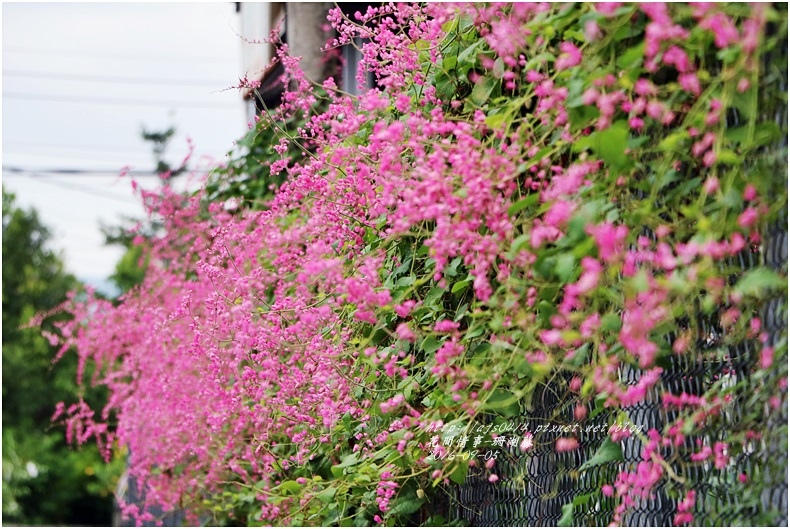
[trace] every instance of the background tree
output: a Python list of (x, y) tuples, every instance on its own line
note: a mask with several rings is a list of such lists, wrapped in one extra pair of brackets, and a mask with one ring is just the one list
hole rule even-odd
[[(116, 264), (114, 272), (109, 277), (123, 294), (143, 281), (148, 264), (148, 258), (145, 251), (145, 241), (155, 234), (157, 230), (161, 228), (161, 224), (153, 221), (141, 221), (133, 217), (122, 217), (121, 223), (116, 225), (102, 224), (100, 228), (105, 237), (105, 244), (122, 246), (127, 250)], [(156, 171), (162, 181), (181, 175), (188, 169), (187, 160), (183, 160), (176, 168), (165, 160), (165, 154), (176, 129), (172, 126), (162, 130), (150, 130), (143, 124), (141, 134), (142, 139), (149, 144), (156, 164)], [(135, 225), (139, 227), (134, 232), (128, 228)], [(140, 244), (135, 244), (135, 240), (138, 236), (143, 238), (136, 241)]]
[[(3, 485), (2, 515), (4, 523), (48, 525), (107, 525), (111, 522), (113, 490), (119, 473), (116, 465), (106, 465), (95, 446), (86, 446), (77, 451), (70, 449), (65, 442), (63, 429), (52, 427), (50, 419), (57, 403), (66, 400), (75, 392), (76, 360), (67, 357), (57, 369), (51, 369), (56, 349), (48, 344), (39, 329), (23, 328), (39, 312), (48, 310), (65, 300), (67, 292), (79, 286), (76, 278), (65, 270), (61, 257), (49, 248), (51, 235), (34, 211), (25, 211), (15, 205), (13, 195), (2, 191), (2, 348), (3, 442), (2, 451)], [(55, 318), (49, 318), (42, 328), (52, 330)], [(97, 397), (97, 391), (85, 397)]]

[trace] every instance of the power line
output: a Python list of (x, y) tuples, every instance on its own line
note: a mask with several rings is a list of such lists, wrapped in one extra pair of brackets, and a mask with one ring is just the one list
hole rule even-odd
[[(93, 176), (118, 176), (122, 170), (121, 168), (108, 170), (92, 169), (65, 168), (49, 169), (33, 169), (15, 166), (3, 165), (2, 171), (16, 174), (28, 174), (46, 177), (54, 175)], [(158, 171), (148, 170), (129, 170), (128, 174), (132, 176), (159, 176)]]
[[(127, 161), (135, 156), (129, 153), (111, 153), (105, 152), (101, 153), (81, 154), (77, 152), (65, 153), (60, 153), (44, 150), (26, 149), (9, 151), (4, 149), (4, 155), (21, 156), (29, 156), (49, 158), (61, 158), (75, 160), (93, 159), (107, 161), (118, 161), (118, 158), (123, 158)], [(145, 156), (143, 153), (137, 156)], [(150, 157), (150, 152), (147, 156)]]
[[(128, 204), (133, 201), (133, 197), (126, 197), (113, 193), (108, 193), (88, 187), (77, 184), (55, 180), (50, 176), (33, 171), (25, 172), (25, 174), (37, 181), (80, 192)], [(2, 170), (7, 170), (4, 166)]]
[(150, 151), (139, 150), (135, 151), (127, 151), (125, 147), (116, 147), (97, 145), (84, 146), (78, 145), (60, 144), (33, 142), (25, 141), (3, 138), (3, 147), (7, 144), (12, 145), (45, 149), (49, 151), (51, 149), (64, 149), (70, 151), (76, 150), (93, 152), (116, 153), (122, 155), (151, 155)]
[(88, 74), (83, 75), (63, 73), (40, 72), (16, 70), (3, 70), (3, 76), (14, 77), (24, 77), (79, 81), (94, 82), (121, 83), (130, 84), (153, 85), (194, 86), (199, 85), (215, 87), (227, 84), (227, 81), (215, 81), (203, 79), (182, 79), (150, 78), (138, 77), (138, 78), (114, 76), (104, 76)]
[(65, 57), (80, 58), (93, 57), (95, 58), (120, 59), (165, 62), (220, 62), (226, 63), (229, 59), (225, 57), (181, 56), (166, 55), (148, 56), (132, 55), (113, 52), (111, 53), (96, 53), (95, 51), (79, 50), (63, 50), (41, 49), (22, 47), (9, 46), (3, 48), (3, 52), (23, 54), (51, 55)]
[(225, 103), (192, 101), (188, 100), (176, 101), (164, 101), (127, 99), (115, 98), (104, 98), (94, 97), (50, 95), (38, 94), (28, 94), (12, 92), (3, 92), (3, 98), (53, 102), (78, 103), (120, 105), (155, 106), (164, 106), (186, 108), (217, 109), (227, 109), (235, 107), (239, 105)]

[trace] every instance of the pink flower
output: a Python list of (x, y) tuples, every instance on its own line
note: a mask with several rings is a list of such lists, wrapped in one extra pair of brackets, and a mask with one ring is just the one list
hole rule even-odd
[(747, 185), (744, 190), (743, 195), (744, 200), (749, 201), (750, 201), (754, 200), (757, 196), (757, 192), (755, 187), (751, 184), (747, 184)]
[(688, 57), (685, 51), (678, 47), (673, 45), (664, 53), (663, 60), (666, 65), (674, 65), (678, 72), (683, 73), (689, 72), (691, 68)]
[(491, 474), (488, 479), (489, 482), (492, 483), (496, 483), (499, 479), (499, 477), (495, 474)]
[(760, 356), (760, 366), (762, 369), (766, 369), (770, 368), (773, 364), (775, 350), (771, 347), (765, 346), (761, 349)]
[(557, 200), (550, 208), (543, 218), (546, 225), (558, 228), (562, 228), (567, 222), (575, 208), (575, 204), (572, 202), (564, 200)]
[(624, 2), (598, 2), (593, 5), (597, 11), (605, 15), (609, 16), (613, 16), (618, 8), (622, 6)]
[(678, 81), (681, 87), (688, 92), (698, 96), (701, 94), (701, 88), (699, 80), (695, 73), (684, 73), (679, 76)]
[(555, 328), (550, 330), (543, 330), (539, 332), (539, 336), (541, 340), (545, 345), (550, 346), (556, 345), (561, 343), (562, 339), (561, 332)]
[(636, 131), (640, 131), (644, 126), (644, 120), (638, 117), (631, 117), (628, 122), (630, 127)]
[(739, 32), (732, 22), (732, 20), (724, 14), (720, 12), (706, 18), (699, 24), (701, 28), (710, 30), (714, 35), (714, 43), (720, 49), (739, 42), (740, 38)]
[(641, 96), (653, 96), (657, 94), (657, 89), (650, 80), (643, 78), (638, 79), (634, 86), (634, 92)]
[(679, 525), (691, 523), (693, 521), (693, 517), (690, 512), (693, 508), (695, 503), (696, 493), (693, 489), (687, 492), (685, 497), (678, 505), (678, 512), (675, 517), (675, 525)]
[(369, 310), (357, 310), (355, 314), (355, 318), (362, 321), (375, 325), (377, 321), (375, 314)]
[(663, 238), (667, 236), (671, 233), (672, 229), (669, 225), (661, 224), (656, 228), (655, 232), (657, 237), (659, 238)]
[(593, 237), (598, 247), (600, 257), (607, 262), (612, 262), (618, 259), (621, 255), (624, 248), (624, 242), (628, 234), (628, 228), (623, 225), (616, 226), (608, 221), (603, 224), (588, 226), (585, 231)]
[(412, 342), (416, 340), (416, 337), (412, 331), (409, 327), (407, 323), (403, 322), (397, 326), (396, 331), (398, 338), (407, 341)]
[(608, 484), (602, 486), (601, 490), (604, 496), (608, 497), (612, 497), (614, 494), (614, 490), (612, 486)]
[(716, 192), (719, 188), (719, 180), (715, 177), (711, 176), (706, 179), (703, 185), (703, 189), (706, 194), (710, 195)]
[(648, 116), (656, 120), (660, 120), (665, 111), (665, 106), (661, 103), (654, 100), (647, 103), (646, 108), (646, 112)]
[(597, 23), (593, 20), (589, 20), (585, 23), (584, 30), (585, 40), (588, 42), (593, 42), (601, 37), (601, 32), (599, 27)]
[(570, 451), (577, 449), (579, 445), (577, 439), (573, 438), (558, 438), (556, 442), (555, 448), (557, 452), (561, 452)]
[(531, 83), (537, 83), (543, 80), (544, 79), (544, 75), (534, 70), (529, 70), (526, 74), (526, 80)]
[(707, 460), (712, 454), (713, 450), (709, 446), (705, 446), (698, 452), (692, 453), (690, 456), (690, 460), (694, 462), (699, 462)]
[(600, 315), (596, 312), (590, 316), (585, 319), (580, 326), (580, 332), (583, 338), (591, 338), (598, 329), (600, 325)]
[(756, 221), (758, 217), (757, 210), (752, 207), (747, 207), (738, 218), (738, 225), (743, 228), (747, 228), (752, 226)]
[(565, 41), (560, 44), (561, 55), (555, 60), (555, 68), (559, 71), (567, 69), (577, 65), (581, 63), (582, 57), (581, 51), (572, 43), (568, 41)]
[(450, 332), (459, 329), (459, 323), (449, 320), (445, 319), (438, 322), (434, 325), (434, 331), (443, 333)]
[(715, 457), (714, 462), (716, 468), (721, 469), (725, 468), (729, 462), (729, 457), (727, 454), (727, 444), (722, 442), (717, 442), (714, 446), (714, 453)]
[[(748, 54), (752, 53), (757, 49), (762, 31), (761, 25), (761, 20), (754, 18), (744, 21), (742, 28), (743, 37), (741, 41), (742, 50)], [(756, 12), (759, 5), (754, 8)]]

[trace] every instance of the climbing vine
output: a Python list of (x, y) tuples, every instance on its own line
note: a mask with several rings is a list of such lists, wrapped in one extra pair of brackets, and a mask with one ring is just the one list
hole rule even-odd
[[(754, 447), (786, 438), (786, 425), (768, 428), (786, 405), (786, 335), (765, 333), (760, 311), (770, 296), (786, 296), (786, 270), (759, 264), (745, 273), (738, 261), (762, 254), (765, 230), (786, 212), (786, 55), (787, 12), (768, 4), (517, 4), (504, 5), (385, 5), (348, 17), (335, 8), (328, 15), (338, 37), (328, 48), (362, 42), (361, 76), (372, 71), (377, 85), (356, 98), (341, 93), (332, 77), (318, 88), (303, 77), (284, 44), (278, 49), (290, 89), (277, 109), (261, 115), (229, 165), (209, 179), (204, 190), (186, 198), (167, 187), (141, 194), (151, 214), (167, 228), (149, 243), (150, 262), (144, 282), (114, 305), (91, 296), (73, 295), (67, 309), (76, 317), (60, 325), (61, 351), (100, 368), (90, 383), (108, 386), (111, 395), (104, 410), (91, 410), (81, 401), (57, 410), (69, 433), (82, 443), (93, 436), (107, 455), (118, 446), (128, 447), (130, 472), (146, 491), (146, 505), (124, 505), (125, 514), (150, 521), (149, 506), (186, 510), (192, 522), (296, 525), (447, 524), (449, 515), (428, 513), (474, 466), (496, 484), (495, 458), (507, 447), (531, 451), (534, 432), (500, 426), (528, 411), (538, 390), (550, 386), (579, 421), (605, 412), (624, 421), (628, 408), (655, 397), (674, 419), (662, 427), (610, 428), (593, 464), (622, 458), (617, 447), (628, 436), (643, 446), (639, 465), (625, 465), (583, 502), (609, 502), (616, 524), (661, 482), (676, 501), (675, 524), (691, 524), (697, 495), (690, 474), (704, 467), (742, 490), (743, 503), (760, 501), (759, 477), (733, 472), (733, 462)], [(661, 376), (681, 358), (723, 359), (741, 342), (754, 345), (748, 382), (723, 373), (698, 395), (672, 393)], [(579, 437), (571, 427), (556, 431), (552, 447), (560, 453), (579, 449)], [(725, 424), (728, 437), (711, 444), (688, 442), (699, 430)], [(746, 398), (753, 406), (735, 421), (727, 408)]]

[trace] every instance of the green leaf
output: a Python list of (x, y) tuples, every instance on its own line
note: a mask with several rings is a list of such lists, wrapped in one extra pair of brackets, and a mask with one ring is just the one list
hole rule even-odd
[(504, 76), (505, 71), (503, 58), (499, 57), (495, 60), (492, 72), (495, 78), (500, 79)]
[(468, 461), (462, 461), (452, 472), (449, 477), (452, 481), (462, 486), (464, 483), (468, 468)]
[(512, 417), (518, 415), (520, 412), (519, 402), (516, 396), (512, 392), (499, 388), (493, 391), (491, 396), (486, 402), (485, 409), (494, 410), (505, 417)]
[(495, 80), (488, 77), (484, 77), (476, 83), (472, 91), (471, 100), (478, 106), (483, 106), (489, 98), (494, 89), (496, 83)]
[(629, 281), (627, 281), (626, 285), (632, 288), (636, 292), (640, 293), (648, 291), (650, 287), (647, 272), (643, 270), (639, 270)]
[(572, 358), (568, 362), (569, 365), (576, 367), (580, 367), (585, 364), (589, 362), (589, 355), (590, 343), (585, 343), (576, 350)]
[(659, 149), (666, 152), (672, 151), (676, 151), (680, 149), (680, 145), (688, 136), (687, 131), (683, 130), (674, 132), (666, 136), (659, 144)]
[(458, 321), (468, 312), (469, 304), (467, 303), (463, 303), (465, 304), (460, 305), (456, 311), (456, 313), (453, 319), (453, 321)]
[(776, 123), (769, 121), (761, 123), (756, 127), (752, 141), (747, 144), (748, 136), (751, 129), (747, 126), (736, 127), (732, 129), (728, 128), (725, 134), (726, 138), (731, 141), (743, 144), (747, 147), (761, 146), (769, 144), (781, 138), (781, 130)]
[(498, 129), (504, 124), (506, 117), (504, 113), (500, 113), (487, 116), (485, 120), (487, 126), (492, 129)]
[(623, 121), (617, 121), (607, 129), (594, 133), (596, 136), (596, 141), (594, 147), (601, 159), (612, 167), (617, 170), (622, 170), (627, 167), (629, 160), (625, 152), (628, 146), (629, 130), (627, 124)]
[(556, 312), (556, 303), (553, 303), (546, 300), (541, 300), (538, 304), (536, 308), (539, 317), (544, 324), (549, 323), (550, 319)]
[(451, 294), (456, 294), (461, 291), (467, 288), (472, 282), (472, 280), (468, 279), (454, 283), (451, 289)]
[(589, 493), (588, 494), (580, 495), (581, 496), (576, 496), (572, 502), (572, 504), (574, 507), (583, 505), (587, 503), (588, 503), (592, 496), (592, 495), (593, 494)]
[(569, 503), (562, 506), (562, 515), (558, 523), (558, 527), (570, 527), (574, 525), (574, 519), (573, 515), (574, 507), (572, 503)]
[(618, 70), (630, 70), (639, 66), (640, 66), (644, 56), (644, 42), (631, 47), (619, 56), (616, 61)]
[(389, 514), (392, 515), (408, 515), (417, 511), (425, 501), (424, 499), (414, 498), (404, 498), (395, 501), (390, 507)]
[(346, 468), (357, 464), (358, 459), (357, 454), (347, 454), (341, 459), (339, 464), (335, 465), (335, 467), (340, 468)]
[(335, 495), (337, 491), (337, 487), (329, 487), (320, 493), (315, 496), (318, 499), (323, 503), (327, 503), (331, 502)]
[(559, 279), (564, 283), (570, 282), (574, 275), (576, 261), (573, 254), (567, 253), (569, 254), (563, 254), (558, 257), (555, 266), (555, 271)]
[(578, 469), (581, 471), (612, 461), (619, 461), (623, 460), (623, 456), (621, 447), (619, 443), (615, 443), (611, 439), (607, 437), (593, 456)]
[(485, 325), (479, 324), (469, 329), (464, 335), (464, 340), (469, 340), (477, 337), (481, 335), (485, 332)]
[(539, 198), (539, 193), (532, 193), (525, 197), (515, 202), (508, 207), (508, 214), (513, 217), (515, 214), (537, 203)]
[(442, 296), (445, 292), (445, 288), (435, 287), (428, 292), (423, 301), (424, 306), (437, 308), (436, 303), (440, 300)]
[(740, 279), (734, 288), (735, 292), (744, 295), (761, 296), (765, 291), (772, 290), (779, 290), (787, 287), (787, 278), (784, 278), (775, 272), (767, 268), (758, 268), (746, 272)]
[(459, 67), (463, 65), (467, 66), (467, 70), (473, 66), (477, 61), (477, 48), (485, 41), (479, 40), (470, 46), (469, 46), (464, 49), (458, 54), (457, 63)]
[(607, 313), (601, 320), (601, 329), (608, 331), (616, 332), (620, 330), (622, 323), (620, 317), (612, 313)]
[(450, 263), (444, 270), (445, 274), (450, 277), (455, 277), (458, 273), (457, 268), (462, 262), (462, 257), (455, 257)]
[(296, 494), (301, 490), (302, 486), (294, 480), (289, 480), (281, 483), (277, 488), (285, 491), (291, 494)]
[(423, 341), (422, 348), (426, 354), (433, 354), (440, 347), (441, 343), (433, 336), (429, 336)]
[(580, 107), (570, 109), (569, 114), (569, 123), (570, 121), (572, 131), (575, 132), (579, 130), (593, 125), (600, 113), (597, 107), (589, 106), (578, 106)]
[(456, 77), (447, 75), (444, 71), (436, 73), (434, 84), (436, 87), (436, 93), (442, 100), (451, 99), (456, 89)]
[(396, 281), (396, 285), (399, 286), (409, 286), (413, 284), (416, 280), (415, 276), (411, 275), (410, 276), (404, 277), (401, 278)]
[(740, 163), (740, 157), (734, 152), (725, 148), (717, 153), (717, 162), (728, 165), (735, 165)]

